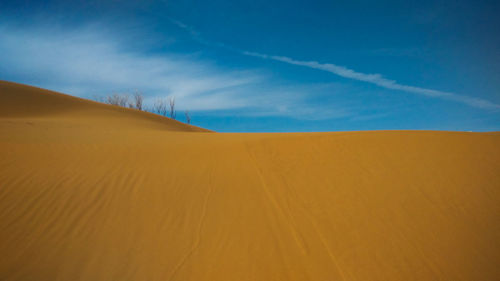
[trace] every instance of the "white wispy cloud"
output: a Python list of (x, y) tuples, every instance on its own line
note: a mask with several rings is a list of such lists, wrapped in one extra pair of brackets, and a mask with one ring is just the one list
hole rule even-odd
[(496, 110), (500, 109), (500, 105), (483, 99), (462, 95), (456, 93), (401, 84), (394, 80), (387, 79), (380, 74), (369, 74), (363, 73), (341, 66), (329, 63), (322, 63), (315, 61), (300, 61), (289, 57), (264, 54), (237, 49), (218, 42), (212, 42), (205, 40), (201, 37), (200, 33), (191, 27), (174, 19), (170, 20), (179, 27), (188, 31), (196, 41), (212, 46), (221, 47), (237, 52), (244, 55), (282, 62), (288, 64), (301, 66), (324, 71), (346, 78), (373, 84), (386, 89), (403, 91), (410, 93), (422, 95), (434, 98), (438, 98), (450, 100), (462, 103), (474, 107), (483, 109)]
[(248, 56), (252, 56), (287, 63), (289, 64), (302, 66), (329, 72), (342, 77), (374, 84), (387, 89), (396, 90), (428, 96), (429, 97), (440, 98), (457, 101), (474, 107), (488, 109), (500, 109), (500, 105), (491, 102), (483, 99), (475, 98), (454, 93), (412, 86), (401, 84), (393, 80), (388, 79), (379, 74), (368, 74), (355, 71), (342, 66), (328, 63), (320, 63), (316, 61), (301, 61), (282, 56), (275, 56), (246, 51), (242, 51), (241, 53)]
[(150, 99), (163, 96), (175, 96), (181, 106), (190, 106), (190, 110), (214, 110), (243, 107), (250, 101), (231, 95), (222, 96), (216, 94), (222, 92), (238, 92), (250, 85), (261, 82), (264, 77), (253, 71), (233, 71), (221, 69), (196, 57), (170, 54), (145, 54), (141, 52), (127, 49), (126, 41), (109, 33), (103, 32), (99, 25), (90, 25), (70, 30), (58, 27), (28, 28), (20, 28), (0, 26), (2, 37), (0, 41), (0, 60), (2, 61), (1, 72), (21, 82), (27, 83), (83, 97), (91, 97), (95, 95), (140, 90)]
[(115, 92), (130, 92), (138, 90), (144, 93), (147, 102), (151, 102), (158, 97), (175, 96), (180, 110), (187, 109), (194, 111), (230, 111), (239, 110), (238, 115), (269, 116), (293, 116), (299, 118), (331, 118), (349, 115), (348, 111), (339, 107), (324, 108), (320, 110), (315, 106), (307, 105), (306, 99), (310, 96), (311, 86), (293, 85), (285, 87), (271, 80), (267, 74), (254, 69), (236, 70), (220, 67), (202, 59), (195, 55), (180, 55), (166, 52), (158, 53), (149, 53), (129, 47), (127, 36), (119, 35), (96, 23), (78, 27), (66, 28), (59, 26), (47, 26), (31, 27), (2, 24), (0, 28), (0, 78), (33, 85), (82, 97), (91, 98), (95, 95), (103, 95)]

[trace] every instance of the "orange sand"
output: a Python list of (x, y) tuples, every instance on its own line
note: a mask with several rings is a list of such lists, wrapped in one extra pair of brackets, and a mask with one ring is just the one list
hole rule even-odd
[(254, 280), (262, 281), (283, 280), (500, 280), (500, 134), (418, 131), (264, 134), (229, 134), (213, 133), (148, 113), (101, 104), (19, 84), (0, 82), (0, 280), (138, 280), (226, 280), (231, 281)]

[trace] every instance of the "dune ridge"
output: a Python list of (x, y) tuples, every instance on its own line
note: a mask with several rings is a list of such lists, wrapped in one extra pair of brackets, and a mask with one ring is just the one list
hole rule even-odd
[(0, 267), (0, 280), (359, 280), (500, 280), (500, 135), (496, 133), (477, 133), (422, 131), (385, 131), (365, 132), (250, 134), (216, 133), (148, 113), (101, 104), (29, 86), (0, 81)]

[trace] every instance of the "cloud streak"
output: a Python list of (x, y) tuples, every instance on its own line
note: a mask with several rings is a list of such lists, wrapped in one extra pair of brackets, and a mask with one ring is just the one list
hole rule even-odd
[(394, 80), (387, 79), (380, 74), (369, 74), (363, 73), (341, 66), (329, 63), (322, 63), (315, 61), (304, 61), (296, 60), (291, 57), (270, 55), (247, 51), (234, 48), (218, 42), (212, 42), (205, 40), (201, 37), (200, 33), (191, 27), (175, 19), (169, 19), (173, 24), (187, 31), (191, 34), (192, 38), (200, 43), (211, 46), (224, 48), (243, 55), (281, 62), (293, 65), (301, 66), (328, 72), (344, 78), (370, 83), (386, 89), (395, 90), (422, 95), (427, 97), (444, 99), (462, 103), (472, 107), (490, 110), (500, 110), (500, 105), (486, 100), (444, 91), (437, 90), (407, 85), (401, 84)]
[(324, 71), (346, 78), (370, 83), (387, 89), (396, 90), (422, 95), (435, 98), (439, 98), (451, 100), (463, 103), (473, 107), (496, 110), (500, 109), (500, 105), (491, 102), (483, 99), (460, 95), (454, 93), (412, 86), (401, 84), (393, 80), (388, 79), (379, 74), (367, 74), (355, 71), (338, 65), (327, 63), (320, 63), (316, 61), (303, 61), (295, 60), (291, 58), (282, 56), (274, 56), (252, 52), (245, 51), (241, 51), (242, 54), (249, 56), (258, 57), (264, 59), (277, 61), (293, 65), (296, 65)]

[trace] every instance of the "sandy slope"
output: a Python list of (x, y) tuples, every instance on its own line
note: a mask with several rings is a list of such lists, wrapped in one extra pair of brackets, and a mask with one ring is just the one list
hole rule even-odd
[(290, 134), (232, 134), (202, 133), (200, 129), (142, 112), (104, 105), (13, 83), (0, 82), (0, 280), (385, 280), (500, 280), (500, 134), (494, 133), (415, 132), (411, 131)]

